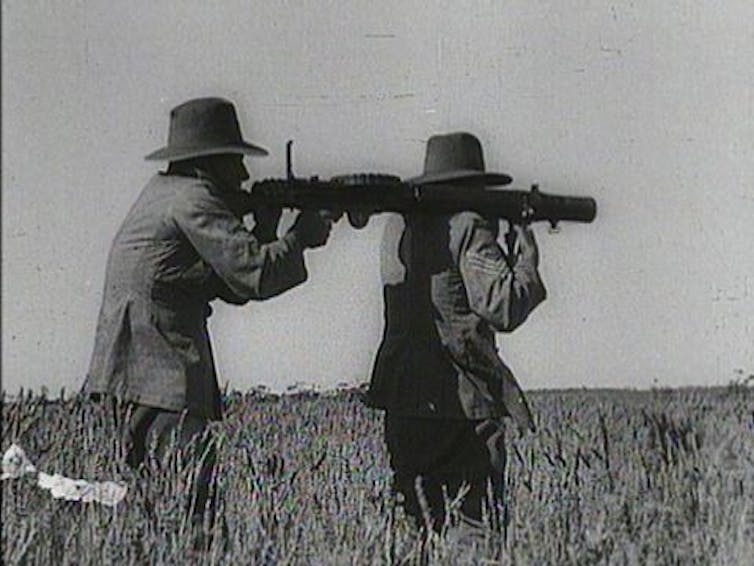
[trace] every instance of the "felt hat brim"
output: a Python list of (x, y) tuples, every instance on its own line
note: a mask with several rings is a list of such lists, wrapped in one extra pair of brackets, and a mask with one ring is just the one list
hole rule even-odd
[(498, 186), (510, 184), (513, 180), (509, 175), (501, 173), (488, 173), (470, 169), (461, 169), (457, 170), (424, 174), (407, 180), (408, 183), (415, 185), (444, 184), (461, 184), (466, 183), (478, 185), (493, 186)]
[(145, 160), (160, 160), (177, 161), (196, 157), (223, 154), (240, 154), (256, 156), (265, 156), (269, 154), (268, 150), (260, 146), (244, 142), (228, 145), (207, 147), (207, 146), (182, 147), (166, 146), (155, 151), (145, 156)]

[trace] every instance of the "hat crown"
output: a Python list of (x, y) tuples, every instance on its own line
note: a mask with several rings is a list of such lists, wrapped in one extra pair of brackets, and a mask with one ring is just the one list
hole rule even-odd
[(453, 171), (476, 171), (484, 174), (485, 168), (482, 146), (478, 139), (472, 134), (465, 132), (457, 132), (448, 134), (432, 136), (427, 143), (424, 167), (424, 175), (447, 173)]
[(467, 132), (456, 132), (431, 136), (427, 141), (423, 175), (407, 180), (411, 183), (418, 185), (450, 184), (455, 185), (492, 186), (506, 185), (512, 181), (511, 177), (504, 173), (486, 173), (482, 146), (477, 137)]
[(225, 99), (216, 97), (190, 99), (171, 110), (167, 145), (145, 156), (149, 160), (180, 160), (196, 157), (227, 153), (234, 154), (267, 155), (267, 150), (259, 146), (244, 141), (241, 134), (239, 123), (233, 103)]
[(170, 122), (168, 140), (168, 145), (174, 147), (204, 147), (234, 145), (243, 143), (238, 120), (235, 109), (232, 103), (221, 98), (201, 98), (188, 101), (174, 108), (170, 114)]

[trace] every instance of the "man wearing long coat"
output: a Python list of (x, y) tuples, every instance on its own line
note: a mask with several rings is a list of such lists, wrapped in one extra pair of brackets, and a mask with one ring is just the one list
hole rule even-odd
[[(405, 511), (424, 527), (427, 515), (433, 529), (441, 528), (446, 519), (444, 492), (452, 499), (464, 483), (470, 488), (461, 508), (464, 519), (477, 524), (482, 518), (482, 508), (491, 482), (494, 504), (499, 504), (505, 458), (503, 417), (510, 417), (523, 429), (535, 428), (525, 397), (512, 373), (497, 354), (494, 332), (510, 332), (520, 326), (547, 295), (538, 271), (539, 256), (533, 233), (527, 227), (515, 225), (506, 250), (498, 242), (498, 220), (470, 211), (453, 214), (435, 215), (415, 212), (388, 219), (382, 243), (385, 324), (383, 337), (375, 361), (368, 396), (369, 405), (385, 410), (385, 439), (394, 475), (394, 488), (403, 498)], [(427, 144), (424, 173), (411, 181), (429, 191), (436, 185), (454, 187), (461, 195), (512, 181), (506, 174), (485, 172), (481, 143), (472, 134), (461, 132), (430, 137)]]
[(113, 241), (108, 258), (103, 297), (91, 362), (83, 390), (116, 398), (128, 411), (128, 461), (134, 468), (143, 463), (152, 439), (161, 458), (172, 444), (186, 451), (190, 445), (203, 458), (195, 487), (196, 504), (191, 511), (197, 520), (213, 500), (209, 496), (213, 459), (205, 434), (209, 421), (221, 419), (221, 402), (207, 325), (211, 301), (217, 299), (234, 304), (271, 298), (306, 281), (304, 249), (324, 245), (330, 230), (330, 221), (316, 212), (302, 212), (285, 235), (277, 237), (280, 210), (256, 210), (254, 231), (247, 230), (236, 204), (242, 200), (241, 183), (250, 177), (243, 164), (244, 155), (265, 155), (267, 150), (243, 140), (233, 104), (217, 97), (191, 100), (171, 110), (168, 145), (148, 155), (146, 159), (169, 161), (168, 169), (153, 176), (128, 212)]

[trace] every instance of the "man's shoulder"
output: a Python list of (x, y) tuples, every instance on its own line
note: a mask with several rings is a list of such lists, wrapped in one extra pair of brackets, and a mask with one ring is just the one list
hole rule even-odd
[(155, 185), (156, 190), (164, 191), (169, 198), (171, 210), (179, 210), (189, 208), (212, 208), (224, 205), (218, 189), (210, 179), (176, 175), (168, 175), (160, 173), (154, 177), (149, 183)]
[(157, 173), (150, 181), (150, 185), (158, 186), (164, 189), (174, 191), (177, 197), (194, 197), (209, 196), (218, 191), (210, 180), (206, 178), (178, 175), (173, 175), (162, 173)]

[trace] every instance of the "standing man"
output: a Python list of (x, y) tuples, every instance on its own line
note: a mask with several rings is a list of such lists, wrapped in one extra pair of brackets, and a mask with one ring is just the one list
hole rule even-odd
[[(439, 531), (446, 519), (443, 489), (451, 501), (464, 483), (470, 487), (460, 509), (466, 522), (479, 524), (490, 481), (495, 502), (499, 508), (505, 459), (503, 417), (512, 417), (522, 428), (534, 429), (531, 413), (513, 374), (497, 355), (494, 331), (511, 332), (522, 324), (532, 310), (545, 299), (546, 292), (538, 272), (539, 255), (533, 232), (526, 226), (513, 226), (505, 250), (497, 243), (499, 220), (468, 211), (442, 216), (418, 213), (392, 217), (386, 225), (382, 246), (381, 270), (384, 284), (385, 324), (383, 339), (376, 357), (368, 397), (369, 405), (385, 410), (385, 439), (394, 475), (394, 489), (402, 495), (406, 512), (423, 527), (428, 519), (431, 528)], [(468, 193), (511, 182), (509, 175), (485, 172), (482, 148), (477, 138), (467, 132), (433, 136), (427, 142), (424, 174), (410, 181), (431, 190), (432, 185), (449, 185)]]
[(243, 140), (233, 103), (219, 98), (193, 99), (171, 110), (168, 145), (148, 155), (145, 159), (169, 161), (167, 170), (152, 177), (128, 213), (114, 239), (108, 258), (103, 300), (99, 315), (92, 360), (83, 390), (89, 393), (110, 395), (128, 409), (128, 463), (136, 468), (144, 461), (149, 443), (155, 442), (157, 458), (164, 458), (172, 441), (183, 452), (201, 456), (191, 499), (195, 501), (190, 510), (195, 522), (200, 522), (207, 507), (213, 517), (213, 499), (210, 494), (214, 455), (206, 430), (210, 421), (221, 419), (221, 401), (207, 326), (211, 300), (218, 299), (239, 305), (276, 296), (307, 280), (303, 250), (325, 245), (332, 224), (325, 213), (301, 212), (292, 227), (279, 239), (277, 233), (281, 210), (256, 210), (254, 231), (248, 231), (236, 206), (242, 198), (241, 183), (250, 177), (243, 163), (244, 155), (264, 156), (267, 150)]

